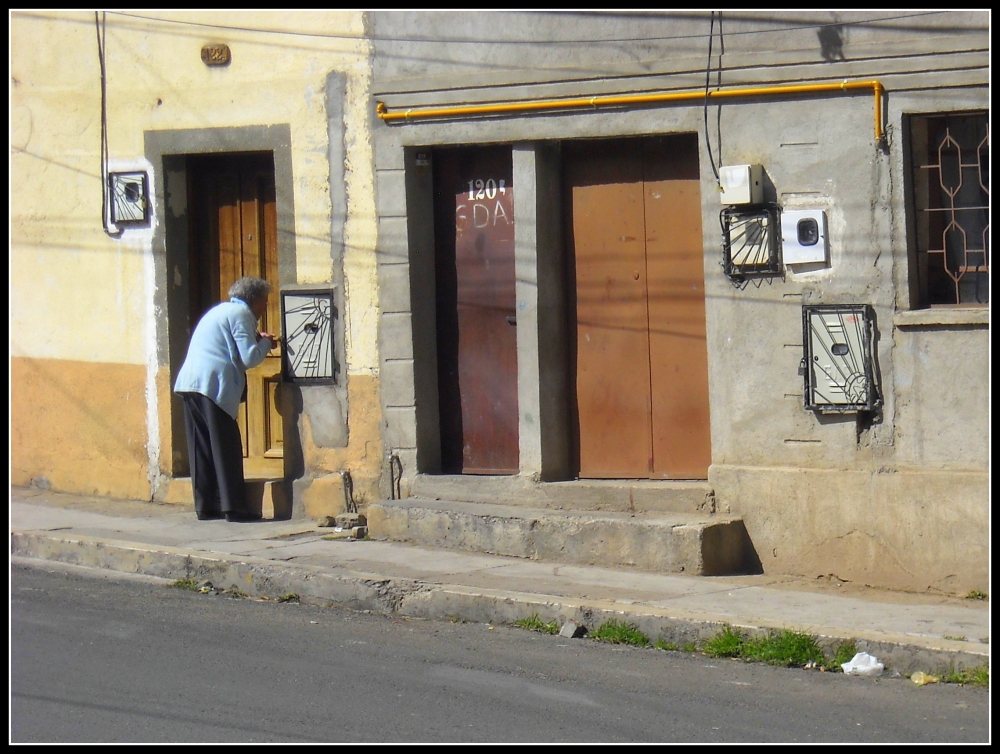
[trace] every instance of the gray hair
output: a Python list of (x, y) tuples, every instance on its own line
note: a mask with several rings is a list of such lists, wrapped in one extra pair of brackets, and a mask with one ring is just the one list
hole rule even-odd
[(262, 278), (252, 277), (242, 277), (231, 286), (228, 293), (231, 298), (238, 298), (249, 304), (268, 295), (272, 289), (271, 284)]

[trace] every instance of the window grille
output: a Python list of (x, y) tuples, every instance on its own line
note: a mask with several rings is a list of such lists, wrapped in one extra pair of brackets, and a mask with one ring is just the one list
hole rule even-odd
[(913, 201), (917, 258), (916, 267), (921, 305), (989, 305), (989, 137), (988, 114), (965, 114), (911, 117), (910, 126)]

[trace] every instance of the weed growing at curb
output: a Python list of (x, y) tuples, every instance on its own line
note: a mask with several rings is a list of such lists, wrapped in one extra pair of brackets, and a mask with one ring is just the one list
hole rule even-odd
[(978, 600), (988, 600), (988, 593), (978, 590), (971, 590), (966, 596), (967, 599)]
[(963, 685), (968, 685), (978, 687), (989, 688), (989, 668), (988, 664), (984, 664), (973, 668), (967, 668), (960, 671), (952, 671), (942, 676), (941, 680), (946, 683), (953, 683)]
[(662, 638), (657, 640), (654, 644), (654, 648), (667, 651), (678, 651), (682, 648), (680, 646), (674, 643), (664, 641)]
[(248, 598), (249, 594), (234, 586), (225, 592), (230, 596), (236, 598)]
[(708, 655), (712, 657), (740, 657), (743, 646), (744, 639), (742, 635), (734, 630), (728, 625), (724, 625), (722, 629), (718, 634), (707, 641), (703, 646), (703, 651)]
[(842, 665), (851, 661), (858, 651), (854, 639), (840, 644), (835, 651), (833, 658), (826, 661), (824, 665), (827, 670), (840, 671)]
[(737, 658), (749, 661), (791, 667), (817, 666), (830, 670), (839, 669), (842, 662), (847, 662), (856, 654), (855, 643), (851, 641), (839, 645), (833, 658), (826, 657), (812, 636), (794, 631), (786, 630), (747, 637), (726, 624), (718, 634), (707, 641), (702, 648), (708, 656)]
[(289, 593), (277, 598), (277, 601), (281, 603), (295, 602), (299, 602), (299, 596), (295, 593)]
[(199, 591), (198, 585), (195, 579), (189, 578), (181, 579), (176, 580), (170, 584), (171, 587), (191, 591)]
[(590, 636), (595, 640), (618, 644), (623, 644), (637, 646), (646, 646), (650, 644), (649, 638), (639, 631), (636, 626), (625, 621), (611, 619), (600, 625)]
[(688, 652), (693, 652), (697, 651), (697, 645), (693, 642), (689, 642), (681, 646), (681, 651)]
[(552, 621), (547, 623), (541, 620), (536, 612), (527, 618), (519, 619), (514, 622), (515, 626), (528, 630), (536, 631), (548, 634), (559, 634), (559, 627), (556, 621)]
[(795, 666), (804, 666), (811, 663), (820, 664), (826, 659), (812, 636), (788, 630), (777, 632), (746, 639), (743, 644), (741, 656), (747, 660), (788, 667)]

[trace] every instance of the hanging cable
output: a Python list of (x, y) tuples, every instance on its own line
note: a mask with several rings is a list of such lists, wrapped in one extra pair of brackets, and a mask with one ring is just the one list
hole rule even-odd
[[(722, 82), (721, 78), (722, 72), (722, 57), (725, 53), (722, 20), (722, 13), (720, 10), (719, 14), (719, 26), (720, 48), (717, 71), (717, 90), (722, 89)], [(722, 106), (720, 102), (717, 106), (717, 142), (719, 165), (723, 166), (721, 128), (721, 114)]]
[(111, 237), (117, 237), (117, 234), (111, 231), (108, 226), (109, 176), (109, 153), (107, 133), (107, 97), (106, 92), (107, 86), (105, 53), (106, 55), (106, 12), (102, 20), (99, 13), (95, 10), (95, 22), (97, 37), (101, 84), (101, 138), (100, 149), (101, 171), (101, 193), (102, 197), (101, 208), (102, 215), (101, 222), (104, 232)]
[(708, 51), (708, 61), (706, 67), (706, 79), (704, 105), (703, 104), (705, 138), (706, 146), (712, 169), (714, 175), (717, 183), (721, 190), (721, 183), (712, 152), (708, 127), (708, 105), (710, 81), (711, 76), (712, 46), (714, 34), (714, 29), (715, 11), (712, 11), (710, 17), (710, 29)]

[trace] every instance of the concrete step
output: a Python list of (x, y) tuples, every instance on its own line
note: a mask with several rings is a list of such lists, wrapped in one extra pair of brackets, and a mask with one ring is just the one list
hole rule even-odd
[[(259, 479), (247, 478), (245, 482), (250, 513), (259, 513), (266, 519), (285, 519), (291, 517), (291, 499), (283, 479)], [(194, 500), (191, 477), (177, 477), (170, 480), (165, 490), (153, 498), (157, 502), (193, 506)]]
[(685, 573), (695, 575), (727, 575), (758, 572), (760, 566), (741, 518), (676, 513), (635, 515), (602, 511), (560, 511), (508, 505), (410, 499), (374, 502), (365, 509), (371, 538), (406, 541), (418, 544), (571, 564), (634, 568), (661, 573)]
[(415, 477), (411, 487), (411, 496), (423, 499), (462, 502), (497, 503), (547, 509), (641, 513), (669, 512), (711, 514), (715, 512), (715, 497), (707, 481), (629, 480), (578, 480), (562, 482), (536, 482), (516, 476), (431, 475), (420, 474)]

